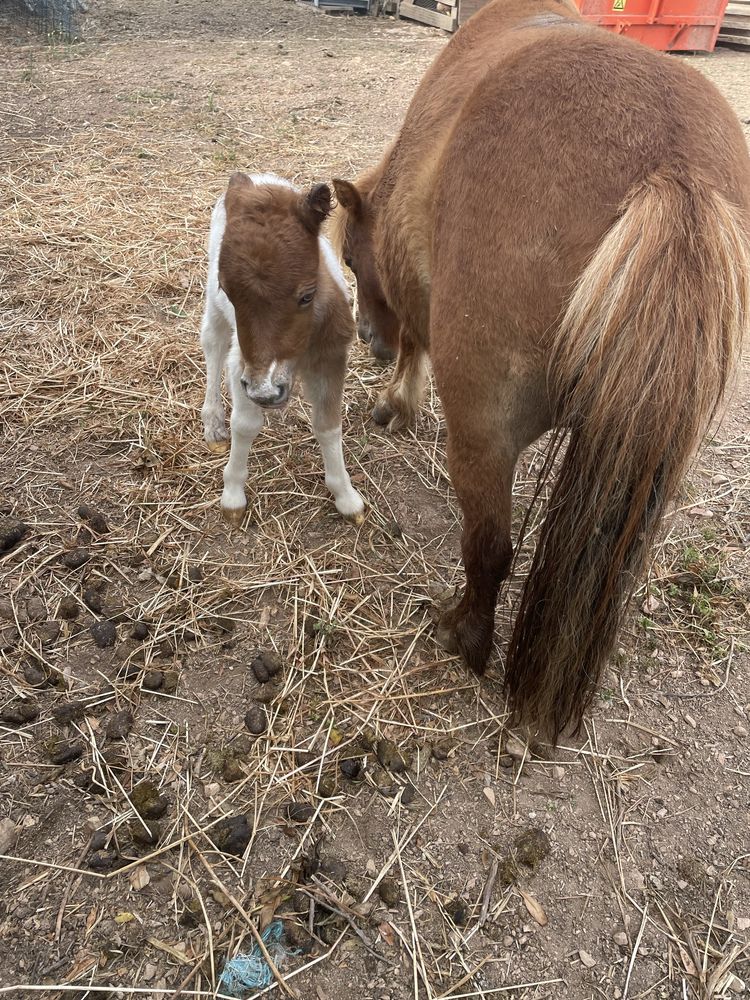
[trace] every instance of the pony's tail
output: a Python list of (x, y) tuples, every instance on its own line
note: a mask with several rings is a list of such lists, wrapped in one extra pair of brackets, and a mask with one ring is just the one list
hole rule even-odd
[(720, 402), (750, 314), (750, 251), (746, 219), (716, 191), (659, 171), (630, 191), (617, 222), (609, 230), (577, 283), (553, 341), (549, 375), (560, 438), (569, 430), (569, 441), (551, 497), (509, 646), (505, 684), (518, 721), (532, 722), (555, 741), (571, 723), (577, 730), (594, 694), (605, 659), (613, 646), (624, 605), (640, 573), (660, 520)]

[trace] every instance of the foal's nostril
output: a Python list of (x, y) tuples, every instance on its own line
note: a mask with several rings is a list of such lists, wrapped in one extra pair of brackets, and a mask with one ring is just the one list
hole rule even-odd
[(247, 392), (249, 383), (248, 382), (244, 375), (240, 377), (240, 382), (244, 390)]

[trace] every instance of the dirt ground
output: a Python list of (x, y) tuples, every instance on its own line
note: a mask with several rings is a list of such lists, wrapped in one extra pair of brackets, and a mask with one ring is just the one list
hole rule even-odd
[[(264, 431), (251, 458), (249, 515), (241, 531), (224, 526), (217, 510), (223, 460), (205, 452), (199, 424), (203, 368), (197, 341), (210, 207), (233, 169), (272, 170), (302, 183), (354, 174), (375, 161), (395, 130), (418, 80), (446, 39), (440, 32), (388, 19), (325, 17), (290, 1), (90, 0), (81, 42), (46, 44), (0, 12), (0, 328), (2, 332), (0, 522), (19, 517), (28, 527), (0, 560), (0, 992), (24, 997), (215, 996), (225, 960), (254, 950), (256, 928), (283, 926), (285, 955), (268, 940), (289, 990), (305, 1000), (509, 997), (563, 1000), (732, 997), (750, 992), (750, 614), (750, 382), (745, 368), (723, 424), (700, 456), (629, 614), (600, 695), (580, 739), (539, 755), (505, 730), (501, 655), (514, 589), (498, 611), (498, 656), (481, 684), (435, 646), (434, 619), (460, 583), (458, 511), (445, 470), (445, 429), (433, 394), (413, 434), (388, 437), (367, 416), (388, 373), (356, 346), (346, 391), (345, 436), (348, 466), (370, 509), (361, 530), (342, 523), (326, 492), (304, 404), (296, 403)], [(710, 57), (685, 57), (717, 83), (746, 124), (750, 121), (750, 55), (721, 50)], [(518, 467), (519, 517), (542, 457), (533, 449)], [(265, 680), (258, 652), (276, 652), (281, 671)]]

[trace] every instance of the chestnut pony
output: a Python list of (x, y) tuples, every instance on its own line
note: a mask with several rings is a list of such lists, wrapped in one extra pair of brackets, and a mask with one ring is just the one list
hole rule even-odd
[(443, 638), (477, 673), (484, 671), (491, 650), (497, 594), (511, 566), (511, 487), (519, 452), (550, 428), (556, 429), (543, 479), (569, 433), (509, 644), (505, 682), (516, 716), (556, 740), (568, 724), (579, 726), (615, 637), (625, 601), (641, 571), (659, 521), (720, 401), (750, 313), (750, 160), (738, 122), (717, 89), (688, 65), (586, 23), (566, 0), (493, 0), (466, 23), (438, 56), (416, 92), (399, 135), (378, 166), (354, 183), (336, 180), (338, 244), (357, 277), (360, 312), (369, 319), (373, 339), (387, 347), (400, 343), (396, 372), (374, 409), (374, 420), (395, 430), (412, 422), (421, 397), (428, 350), (447, 425), (449, 471), (464, 514), (462, 548), (467, 583), (461, 601), (442, 621)]

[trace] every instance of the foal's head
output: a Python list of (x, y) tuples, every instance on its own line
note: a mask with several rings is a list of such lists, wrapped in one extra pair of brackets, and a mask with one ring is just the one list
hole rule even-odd
[(377, 270), (374, 247), (375, 215), (367, 193), (347, 180), (334, 179), (333, 183), (339, 203), (334, 219), (335, 227), (334, 239), (345, 263), (355, 275), (357, 284), (358, 332), (360, 339), (370, 344), (371, 353), (380, 360), (389, 361), (396, 356), (398, 345), (399, 323), (395, 314), (388, 305)]
[(227, 221), (219, 258), (219, 283), (234, 307), (239, 345), (243, 364), (241, 381), (249, 398), (264, 408), (280, 408), (286, 404), (292, 390), (296, 364), (309, 346), (315, 324), (319, 269), (319, 231), (331, 208), (331, 193), (326, 184), (316, 184), (309, 191), (301, 193), (281, 183), (256, 183), (245, 174), (235, 173), (230, 180), (225, 199)]

